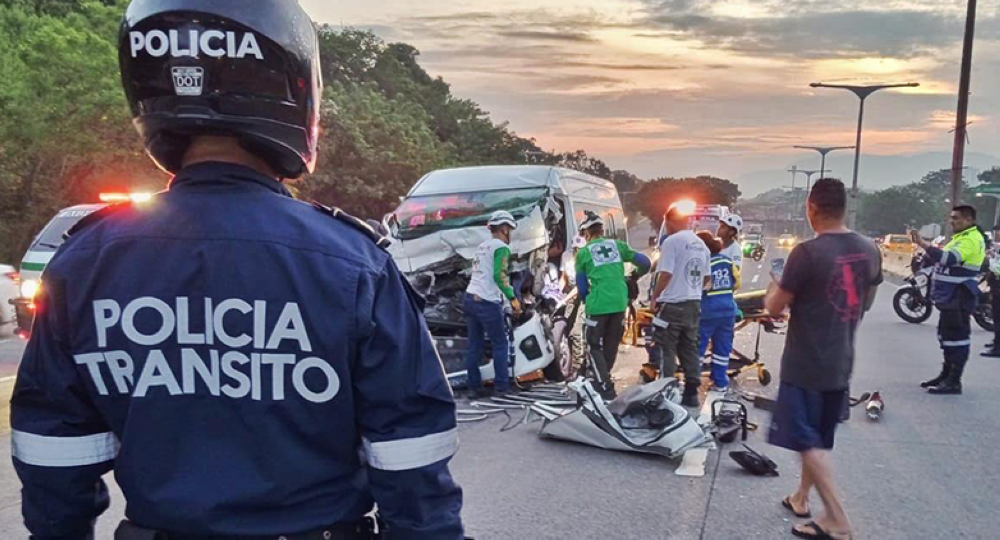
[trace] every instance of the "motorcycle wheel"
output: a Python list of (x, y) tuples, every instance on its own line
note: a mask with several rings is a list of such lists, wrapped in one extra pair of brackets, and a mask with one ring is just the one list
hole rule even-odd
[(992, 306), (985, 304), (980, 304), (976, 309), (974, 313), (974, 318), (977, 324), (982, 328), (990, 332), (993, 332), (995, 328), (995, 324), (993, 319)]
[(909, 323), (918, 324), (925, 322), (932, 316), (933, 308), (929, 301), (925, 300), (922, 296), (919, 291), (912, 287), (908, 287), (897, 291), (894, 296), (893, 301), (893, 306), (896, 313), (900, 318)]

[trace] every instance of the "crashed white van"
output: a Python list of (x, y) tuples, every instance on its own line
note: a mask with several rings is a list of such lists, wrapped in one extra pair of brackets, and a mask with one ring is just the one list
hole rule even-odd
[[(579, 349), (572, 331), (576, 317), (574, 256), (572, 242), (586, 210), (603, 216), (607, 235), (627, 242), (626, 223), (619, 195), (611, 182), (580, 172), (548, 166), (490, 166), (435, 171), (423, 177), (406, 196), (397, 210), (386, 218), (393, 258), (415, 288), (428, 302), (425, 314), (450, 379), (456, 386), (465, 382), (466, 326), (461, 302), (469, 281), (471, 261), (478, 246), (491, 236), (485, 222), (494, 211), (507, 210), (519, 221), (511, 242), (512, 260), (511, 281), (527, 310), (514, 329), (514, 373), (519, 376), (543, 369), (550, 378), (570, 375)], [(493, 379), (493, 362), (484, 358), (481, 370), (484, 380)]]

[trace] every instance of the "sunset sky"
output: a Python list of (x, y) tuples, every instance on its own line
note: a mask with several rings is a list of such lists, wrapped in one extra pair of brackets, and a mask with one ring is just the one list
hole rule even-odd
[[(319, 22), (370, 29), (388, 41), (404, 41), (420, 49), (422, 66), (451, 83), (454, 94), (477, 101), (498, 121), (507, 121), (519, 135), (535, 137), (543, 148), (561, 151), (582, 148), (617, 167), (629, 168), (641, 176), (707, 174), (735, 177), (750, 170), (780, 169), (806, 156), (790, 147), (796, 144), (853, 145), (858, 100), (846, 91), (810, 89), (809, 82), (921, 82), (920, 89), (878, 93), (869, 100), (865, 134), (866, 154), (903, 155), (951, 149), (966, 0), (601, 0), (423, 0), (382, 0), (366, 2), (339, 0), (301, 0)], [(974, 68), (969, 151), (1000, 156), (1000, 0), (980, 0)]]

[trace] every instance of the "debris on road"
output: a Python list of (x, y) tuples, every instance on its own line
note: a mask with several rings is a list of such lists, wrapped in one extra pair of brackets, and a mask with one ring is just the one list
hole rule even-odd
[(612, 402), (606, 403), (587, 380), (578, 380), (569, 384), (570, 388), (578, 393), (581, 399), (579, 407), (567, 414), (549, 415), (537, 410), (545, 419), (539, 435), (543, 437), (565, 440), (611, 450), (645, 453), (663, 456), (672, 459), (678, 458), (688, 450), (712, 442), (712, 437), (707, 434), (686, 409), (679, 405), (680, 391), (676, 379), (668, 378), (651, 383), (630, 388)]

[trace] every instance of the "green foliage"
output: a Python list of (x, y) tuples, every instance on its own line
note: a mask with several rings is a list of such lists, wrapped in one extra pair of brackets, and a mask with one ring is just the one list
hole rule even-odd
[[(132, 126), (119, 79), (116, 48), (118, 28), (127, 0), (6, 0), (0, 10), (0, 162), (0, 261), (18, 261), (33, 236), (60, 208), (96, 200), (100, 190), (161, 189), (165, 179), (144, 154)], [(534, 140), (520, 137), (505, 123), (496, 123), (475, 102), (454, 97), (447, 82), (429, 75), (419, 64), (419, 51), (403, 43), (388, 44), (370, 32), (321, 26), (318, 32), (325, 89), (318, 172), (291, 186), (298, 195), (341, 207), (364, 217), (378, 217), (394, 208), (400, 198), (424, 174), (441, 167), (530, 163), (564, 166), (613, 180), (622, 191), (638, 191), (641, 180), (625, 171), (612, 172), (606, 164), (581, 150), (562, 154), (543, 151)]]
[(994, 167), (990, 169), (979, 174), (978, 178), (979, 182), (985, 184), (996, 185), (1000, 185), (1000, 167)]
[(389, 99), (372, 83), (349, 86), (336, 82), (326, 90), (325, 128), (318, 172), (299, 184), (300, 194), (313, 199), (332, 202), (361, 215), (372, 217), (388, 212), (398, 203), (398, 199), (425, 173), (451, 164), (453, 146), (438, 139), (426, 121), (426, 113), (420, 106), (408, 101)]
[[(949, 202), (951, 181), (951, 170), (941, 170), (928, 173), (920, 181), (903, 186), (897, 186), (862, 196), (859, 217), (859, 229), (877, 236), (905, 232), (906, 228), (917, 228), (934, 223), (943, 224), (953, 204)], [(967, 193), (969, 186), (964, 182), (962, 191), (966, 193), (966, 202), (976, 207), (979, 217), (979, 223), (989, 229), (996, 209), (996, 199), (989, 197), (974, 197)], [(980, 181), (987, 182), (996, 174), (1000, 174), (1000, 169), (993, 169), (996, 173), (987, 171), (980, 175)]]
[(94, 200), (109, 170), (129, 168), (129, 160), (137, 158), (141, 150), (130, 126), (118, 76), (116, 47), (117, 29), (125, 1), (21, 1), (0, 8), (0, 113), (0, 220), (0, 261), (14, 261), (20, 257), (31, 238), (59, 208), (85, 200)]

